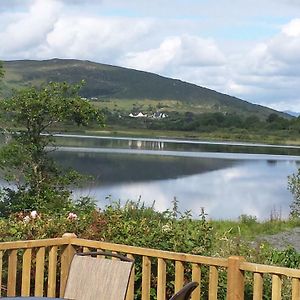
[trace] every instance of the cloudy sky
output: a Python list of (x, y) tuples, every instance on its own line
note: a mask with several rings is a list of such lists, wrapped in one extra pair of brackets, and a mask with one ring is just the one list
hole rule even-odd
[(0, 0), (0, 60), (28, 59), (69, 58), (84, 59), (148, 71), (194, 83), (256, 103), (269, 106), (276, 109), (300, 111), (300, 0)]

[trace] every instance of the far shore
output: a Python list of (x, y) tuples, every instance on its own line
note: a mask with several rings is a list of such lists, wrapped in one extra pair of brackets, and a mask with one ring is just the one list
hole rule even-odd
[(77, 134), (79, 133), (57, 133), (53, 135), (56, 137), (85, 138), (105, 139), (118, 140), (129, 140), (157, 142), (185, 143), (190, 144), (202, 144), (225, 145), (236, 146), (259, 147), (282, 148), (300, 149), (300, 145), (276, 144), (271, 144), (252, 142), (220, 141), (207, 139), (207, 140), (196, 139), (178, 138), (154, 137), (121, 136), (123, 135), (117, 136), (107, 135), (101, 134), (103, 135), (98, 135), (83, 133)]
[(85, 130), (77, 130), (73, 128), (69, 130), (63, 130), (59, 133), (74, 134), (79, 134), (99, 136), (122, 137), (144, 138), (167, 139), (176, 139), (199, 140), (209, 142), (221, 142), (242, 143), (279, 145), (300, 146), (300, 136), (293, 136), (293, 137), (282, 135), (268, 135), (255, 133), (243, 134), (227, 131), (218, 131), (206, 133), (207, 132), (181, 131), (164, 131), (160, 130), (138, 129), (127, 129), (111, 127), (108, 127), (103, 129), (97, 130), (92, 128)]

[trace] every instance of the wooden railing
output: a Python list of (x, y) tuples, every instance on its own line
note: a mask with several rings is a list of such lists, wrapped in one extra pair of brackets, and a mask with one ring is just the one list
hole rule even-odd
[(63, 296), (69, 268), (74, 253), (84, 251), (104, 250), (121, 253), (135, 259), (136, 266), (131, 275), (126, 300), (133, 300), (136, 292), (136, 299), (149, 300), (155, 287), (158, 300), (165, 300), (173, 293), (179, 290), (188, 281), (196, 281), (200, 283), (199, 287), (192, 293), (192, 300), (207, 299), (211, 300), (222, 299), (235, 300), (244, 299), (245, 281), (251, 279), (252, 299), (261, 300), (264, 296), (264, 277), (269, 275), (271, 283), (271, 299), (277, 300), (282, 299), (282, 292), (283, 282), (290, 285), (290, 300), (300, 299), (300, 270), (250, 263), (246, 262), (243, 257), (231, 257), (224, 259), (150, 249), (76, 238), (75, 234), (66, 234), (61, 238), (40, 240), (9, 242), (0, 243), (0, 277), (1, 297), (18, 295), (25, 296), (31, 295), (52, 297)]

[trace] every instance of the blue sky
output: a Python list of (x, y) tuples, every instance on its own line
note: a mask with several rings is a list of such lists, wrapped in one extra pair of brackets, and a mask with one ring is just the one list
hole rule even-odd
[(244, 99), (251, 102), (269, 106), (276, 109), (300, 111), (300, 1), (294, 0), (146, 0), (0, 0), (0, 60), (25, 59), (46, 59), (55, 57), (85, 59), (158, 73), (162, 75), (187, 81)]

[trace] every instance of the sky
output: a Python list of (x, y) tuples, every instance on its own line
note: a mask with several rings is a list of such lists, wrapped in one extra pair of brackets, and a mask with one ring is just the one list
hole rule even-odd
[(0, 60), (31, 59), (71, 58), (87, 60), (142, 70), (193, 83), (255, 103), (267, 106), (279, 110), (289, 110), (300, 112), (300, 0), (0, 0)]

